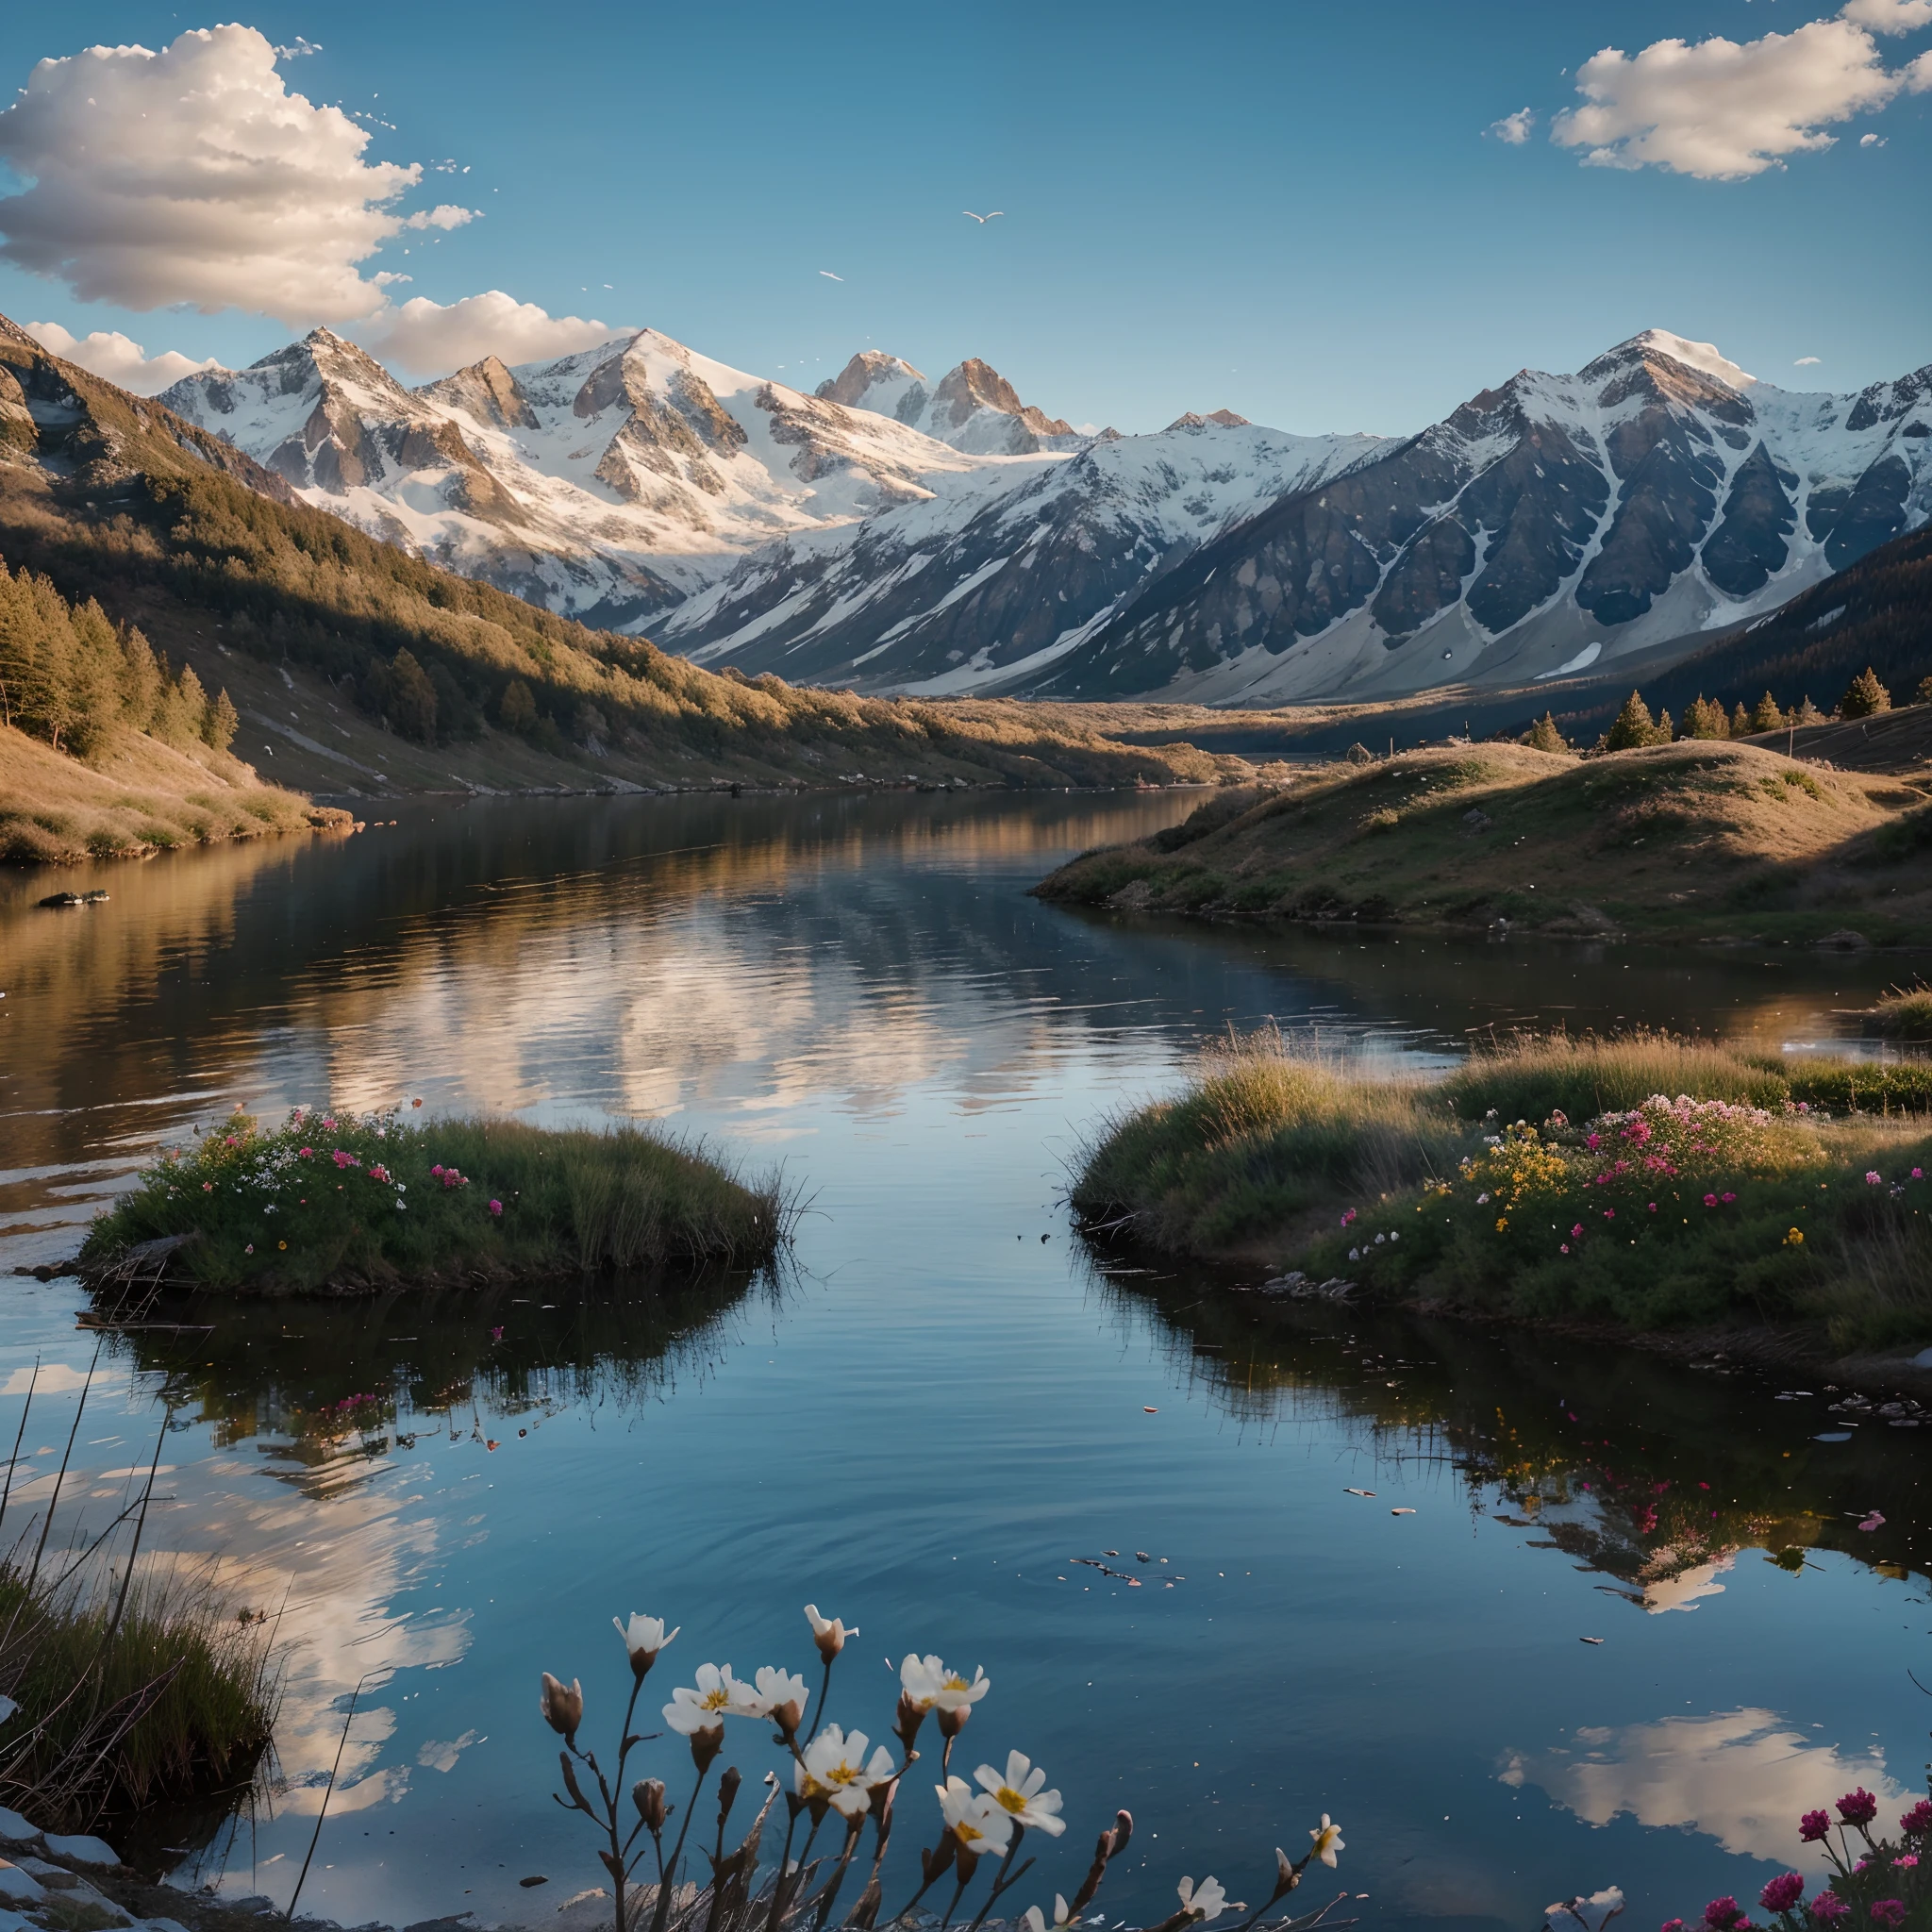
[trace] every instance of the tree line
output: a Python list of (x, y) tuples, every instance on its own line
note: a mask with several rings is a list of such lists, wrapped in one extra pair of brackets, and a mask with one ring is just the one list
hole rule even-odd
[(132, 729), (178, 746), (199, 742), (225, 752), (238, 728), (238, 712), (225, 689), (210, 699), (192, 665), (175, 672), (136, 626), (115, 625), (93, 599), (70, 604), (46, 576), (9, 569), (0, 558), (0, 723), (44, 740), (55, 749), (83, 758), (101, 748), (116, 726)]

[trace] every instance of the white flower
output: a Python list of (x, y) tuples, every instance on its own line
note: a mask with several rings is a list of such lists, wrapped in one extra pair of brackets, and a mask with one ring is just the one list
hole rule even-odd
[(733, 1715), (757, 1717), (764, 1715), (753, 1688), (733, 1677), (729, 1667), (705, 1663), (696, 1669), (696, 1689), (679, 1687), (673, 1691), (673, 1701), (662, 1707), (665, 1721), (674, 1729), (688, 1737), (705, 1729), (722, 1728), (724, 1717)]
[(1004, 1852), (1010, 1841), (1014, 1820), (988, 1794), (974, 1790), (965, 1781), (956, 1775), (948, 1777), (945, 1786), (934, 1787), (941, 1806), (944, 1822), (964, 1850), (975, 1855)]
[(624, 1641), (635, 1673), (641, 1676), (649, 1670), (657, 1656), (680, 1631), (675, 1628), (666, 1633), (663, 1620), (633, 1611), (627, 1624), (614, 1616), (613, 1623)]
[(858, 1817), (869, 1809), (871, 1787), (890, 1782), (894, 1769), (890, 1752), (880, 1745), (866, 1761), (868, 1739), (861, 1731), (844, 1734), (837, 1724), (828, 1724), (806, 1746), (803, 1760), (793, 1759), (794, 1789), (801, 1797), (824, 1799), (847, 1818)]
[(1225, 1907), (1226, 1896), (1224, 1889), (1217, 1879), (1209, 1875), (1196, 1888), (1191, 1878), (1184, 1876), (1176, 1889), (1183, 1907), (1192, 1920), (1202, 1922), (1213, 1919)]
[(827, 1620), (821, 1615), (816, 1606), (809, 1604), (804, 1607), (817, 1645), (822, 1656), (828, 1663), (839, 1655), (846, 1640), (860, 1634), (857, 1626), (846, 1627), (840, 1619)]
[(761, 1666), (755, 1673), (756, 1695), (761, 1713), (778, 1719), (784, 1731), (795, 1730), (808, 1703), (809, 1693), (803, 1676), (770, 1666)]
[(1004, 1778), (991, 1765), (981, 1765), (974, 1775), (987, 1793), (1020, 1825), (1038, 1828), (1057, 1837), (1063, 1833), (1066, 1822), (1058, 1816), (1063, 1802), (1058, 1790), (1042, 1790), (1047, 1774), (1016, 1750), (1009, 1753)]
[(1337, 1854), (1346, 1848), (1341, 1837), (1339, 1824), (1332, 1823), (1329, 1815), (1324, 1813), (1319, 1828), (1310, 1830), (1313, 1855), (1332, 1870), (1337, 1864)]
[(936, 1707), (948, 1711), (967, 1707), (983, 1698), (991, 1686), (980, 1667), (970, 1683), (960, 1672), (948, 1670), (937, 1655), (919, 1656), (908, 1654), (901, 1665), (902, 1689), (909, 1701), (923, 1712)]
[[(1063, 1895), (1056, 1894), (1054, 1917), (1052, 1923), (1053, 1932), (1061, 1932), (1079, 1924), (1077, 1916), (1070, 1917), (1067, 1902)], [(1030, 1932), (1048, 1932), (1047, 1921), (1038, 1906), (1028, 1907), (1023, 1915), (1023, 1922)]]

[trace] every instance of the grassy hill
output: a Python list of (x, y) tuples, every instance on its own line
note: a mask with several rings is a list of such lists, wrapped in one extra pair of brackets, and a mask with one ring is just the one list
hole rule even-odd
[(1186, 745), (1124, 746), (1065, 710), (880, 700), (706, 672), (639, 639), (591, 630), (372, 539), (295, 500), (284, 482), (215, 438), (51, 355), (0, 317), (0, 558), (46, 578), (75, 605), (93, 599), (115, 623), (138, 625), (158, 650), (234, 690), (249, 755), (275, 755), (277, 773), (344, 793), (420, 789), (902, 782), (1066, 786), (1217, 781), (1247, 768)]
[(1181, 824), (1141, 842), (1083, 855), (1034, 889), (1044, 898), (1133, 910), (1164, 910), (1583, 935), (1815, 941), (1850, 928), (1875, 945), (1932, 941), (1932, 793), (1901, 780), (1823, 769), (1747, 742), (1688, 741), (1587, 759), (1506, 743), (1428, 749), (1366, 764), (1324, 767), (1282, 791), (1224, 793)]

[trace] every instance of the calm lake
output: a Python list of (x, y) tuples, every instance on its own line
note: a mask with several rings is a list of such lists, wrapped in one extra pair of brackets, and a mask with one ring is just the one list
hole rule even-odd
[[(1203, 1034), (1272, 1017), (1338, 1051), (1447, 1062), (1478, 1027), (1653, 1023), (1803, 1045), (1844, 1035), (1899, 962), (1739, 952), (1369, 941), (1080, 915), (1024, 895), (1062, 857), (1179, 819), (1200, 800), (1190, 795), (398, 802), (394, 827), (97, 870), (110, 902), (83, 913), (33, 908), (68, 876), (0, 883), (0, 1266), (58, 1258), (147, 1154), (245, 1105), (510, 1110), (547, 1124), (657, 1119), (753, 1168), (779, 1167), (810, 1201), (784, 1279), (708, 1281), (639, 1303), (609, 1285), (541, 1296), (174, 1308), (183, 1326), (106, 1340), (55, 1535), (106, 1526), (169, 1427), (151, 1545), (212, 1561), (237, 1602), (278, 1616), (286, 1681), (276, 1784), (235, 1817), (151, 1821), (180, 1883), (289, 1899), (356, 1687), (361, 1695), (302, 1906), (347, 1924), (455, 1912), (534, 1924), (601, 1876), (589, 1833), (551, 1804), (557, 1753), (536, 1709), (539, 1671), (581, 1676), (600, 1748), (629, 1682), (611, 1616), (642, 1608), (684, 1626), (652, 1679), (655, 1707), (704, 1660), (808, 1668), (807, 1600), (861, 1628), (834, 1682), (833, 1714), (883, 1737), (896, 1689), (884, 1660), (930, 1650), (991, 1677), (956, 1770), (1024, 1750), (1045, 1766), (1073, 1823), (1013, 1903), (1073, 1892), (1096, 1830), (1125, 1804), (1141, 1831), (1104, 1897), (1116, 1918), (1165, 1914), (1184, 1873), (1251, 1898), (1325, 1810), (1344, 1827), (1341, 1870), (1367, 1925), (1532, 1929), (1550, 1901), (1618, 1883), (1640, 1927), (1757, 1886), (1794, 1859), (1796, 1814), (1861, 1782), (1891, 1802), (1921, 1783), (1930, 1705), (1922, 1483), (1927, 1433), (1829, 1417), (1828, 1395), (1516, 1335), (1337, 1313), (1263, 1313), (1210, 1277), (1091, 1253), (1072, 1232), (1059, 1196), (1082, 1138), (1104, 1114), (1175, 1084)], [(37, 1357), (42, 1375), (9, 1509), (43, 1507), (94, 1349), (73, 1282), (5, 1278), (0, 1424), (11, 1435)], [(900, 1813), (891, 1906), (935, 1810), (916, 1781)], [(761, 1725), (729, 1740), (750, 1781), (777, 1759)], [(683, 1799), (689, 1759), (658, 1743), (642, 1755)]]

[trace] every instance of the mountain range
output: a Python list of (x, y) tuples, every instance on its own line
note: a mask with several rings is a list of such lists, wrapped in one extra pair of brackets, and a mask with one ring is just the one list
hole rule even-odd
[(647, 329), (558, 360), (509, 369), (491, 358), (412, 391), (342, 338), (323, 329), (243, 370), (201, 372), (159, 400), (284, 479), (301, 498), (448, 567), (600, 626), (644, 634), (702, 664), (882, 692), (1163, 698), (1229, 705), (1397, 697), (1443, 684), (1520, 685), (1638, 659), (1652, 667), (1771, 610), (1932, 515), (1932, 366), (1853, 394), (1796, 393), (1757, 380), (1708, 345), (1650, 329), (1565, 376), (1523, 371), (1411, 437), (1290, 435), (1216, 409), (1141, 437), (1082, 431), (1031, 405), (982, 360), (962, 361), (935, 382), (904, 359), (868, 349), (811, 394), (733, 369)]

